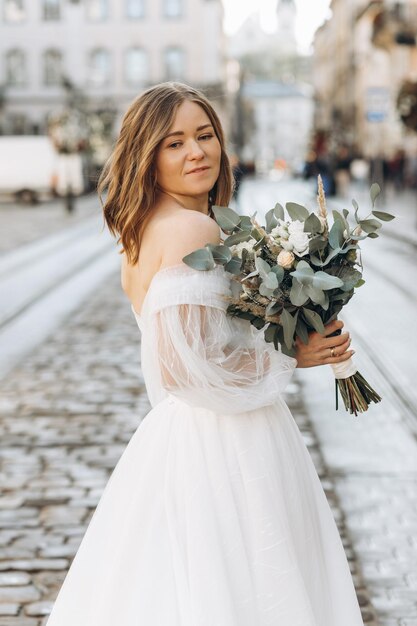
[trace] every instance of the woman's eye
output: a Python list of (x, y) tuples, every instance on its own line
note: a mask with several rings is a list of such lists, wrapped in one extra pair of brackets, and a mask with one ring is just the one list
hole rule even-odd
[(201, 136), (200, 139), (204, 139), (204, 140), (212, 138), (214, 136), (211, 134), (208, 134)]
[(171, 148), (175, 148), (179, 145), (181, 145), (181, 142), (175, 142), (171, 144), (167, 147)]

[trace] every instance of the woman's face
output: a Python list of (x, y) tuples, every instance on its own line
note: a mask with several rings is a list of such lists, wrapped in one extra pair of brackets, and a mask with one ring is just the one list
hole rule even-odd
[(202, 107), (194, 102), (186, 100), (178, 108), (171, 127), (166, 136), (161, 142), (158, 148), (156, 158), (156, 171), (158, 184), (161, 189), (169, 193), (184, 196), (200, 197), (208, 194), (218, 179), (220, 169), (221, 147), (209, 118)]

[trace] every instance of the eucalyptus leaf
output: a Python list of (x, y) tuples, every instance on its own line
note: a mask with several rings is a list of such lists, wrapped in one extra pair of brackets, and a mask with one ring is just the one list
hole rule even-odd
[(316, 304), (320, 304), (320, 305), (324, 304), (326, 300), (324, 291), (312, 285), (307, 285), (306, 287), (306, 291), (310, 299)]
[(315, 252), (319, 250), (323, 250), (326, 247), (327, 243), (327, 239), (320, 235), (314, 237), (310, 239), (309, 244), (309, 250), (310, 254)]
[(346, 220), (349, 215), (349, 210), (345, 209), (343, 209), (343, 215)]
[(214, 259), (216, 263), (223, 265), (229, 262), (232, 256), (230, 249), (225, 245), (217, 245), (210, 248)]
[(240, 229), (250, 231), (252, 230), (253, 226), (250, 216), (243, 215), (241, 218), (241, 220), (239, 226)]
[(286, 208), (289, 215), (292, 220), (305, 221), (309, 217), (309, 213), (307, 209), (303, 206), (297, 203), (290, 202), (286, 203)]
[(185, 256), (182, 259), (183, 262), (194, 269), (199, 270), (208, 270), (213, 269), (216, 265), (211, 251), (208, 247), (204, 247), (196, 250)]
[(346, 221), (342, 215), (337, 210), (333, 210), (332, 213), (335, 224), (336, 222), (340, 223), (343, 229), (346, 228)]
[(362, 279), (359, 279), (357, 283), (354, 286), (355, 290), (356, 289), (360, 287), (365, 284), (366, 281), (365, 280), (361, 278)]
[(297, 279), (301, 283), (304, 285), (312, 284), (314, 275), (314, 271), (309, 265), (306, 261), (300, 260), (297, 265), (296, 270), (290, 272), (290, 275)]
[(290, 349), (292, 348), (294, 339), (294, 335), (298, 314), (298, 312), (293, 316), (284, 308), (281, 314), (280, 319), (281, 323), (283, 327), (284, 337), (284, 341), (287, 348)]
[(302, 308), (304, 317), (310, 326), (320, 334), (325, 334), (325, 330), (322, 319), (316, 312), (309, 309), (305, 307)]
[(287, 356), (294, 358), (296, 354), (296, 349), (293, 347), (289, 349), (287, 347), (284, 342), (280, 342), (281, 344), (281, 352)]
[(332, 274), (336, 274), (342, 282), (342, 290), (347, 291), (351, 290), (357, 282), (360, 279), (362, 275), (360, 271), (355, 269), (350, 266), (347, 265), (339, 267), (332, 267), (328, 269), (328, 273)]
[(322, 226), (320, 221), (316, 214), (313, 211), (308, 217), (305, 221), (304, 226), (304, 232), (307, 232), (312, 234), (313, 235), (321, 232)]
[(259, 287), (259, 293), (263, 296), (268, 298), (272, 298), (274, 290), (275, 289), (270, 288), (269, 289), (265, 283), (266, 282), (262, 282)]
[(279, 348), (279, 343), (283, 343), (283, 330), (281, 325), (276, 325), (273, 342), (274, 342), (274, 346), (277, 351)]
[(303, 284), (296, 279), (293, 279), (292, 286), (290, 292), (290, 300), (293, 305), (297, 306), (301, 306), (305, 304), (309, 298), (306, 288)]
[(302, 320), (300, 316), (298, 316), (296, 326), (296, 333), (304, 344), (307, 345), (309, 341), (309, 336), (307, 327), (303, 320)]
[(341, 249), (337, 248), (338, 249), (331, 250), (331, 251), (326, 258), (322, 261), (315, 255), (310, 255), (310, 260), (314, 265), (318, 266), (323, 267), (329, 263), (332, 259), (340, 253)]
[(390, 221), (395, 218), (395, 216), (389, 213), (381, 211), (372, 211), (372, 214), (377, 218), (383, 221)]
[(314, 274), (313, 281), (313, 286), (318, 289), (325, 290), (342, 287), (344, 283), (341, 279), (335, 276), (331, 275), (326, 272), (319, 271)]
[(284, 278), (285, 272), (284, 268), (278, 265), (271, 267), (271, 272), (273, 272), (276, 276), (279, 284), (283, 279)]
[(355, 250), (359, 249), (359, 246), (355, 244), (352, 244), (345, 247), (340, 250), (340, 254), (345, 254), (351, 250), (355, 249)]
[(352, 235), (352, 233), (349, 237), (350, 240), (357, 241), (363, 240), (367, 238), (367, 235)]
[(224, 245), (229, 246), (235, 245), (244, 241), (248, 241), (251, 237), (249, 232), (247, 231), (239, 231), (228, 236), (224, 241)]
[(371, 233), (378, 229), (382, 226), (381, 222), (375, 219), (368, 219), (364, 220), (361, 220), (359, 223), (363, 231), (367, 233)]
[(270, 316), (278, 314), (282, 309), (283, 307), (282, 303), (278, 302), (279, 301), (275, 301), (270, 303), (269, 303), (265, 310), (266, 315)]
[(258, 242), (264, 239), (264, 235), (260, 232), (256, 226), (253, 226), (250, 235), (251, 233), (251, 237), (255, 239)]
[(266, 214), (265, 216), (266, 224), (266, 230), (269, 234), (273, 228), (278, 225), (278, 220), (276, 216), (275, 217), (274, 209), (270, 209)]
[(265, 237), (263, 237), (257, 241), (253, 246), (253, 250), (255, 251), (259, 249), (263, 246), (265, 241)]
[(228, 263), (224, 266), (225, 270), (229, 272), (234, 275), (239, 275), (241, 271), (241, 262), (239, 258), (237, 257), (232, 257)]
[(276, 331), (277, 324), (271, 323), (269, 323), (268, 327), (265, 329), (264, 334), (265, 341), (268, 343), (273, 342), (275, 333)]
[(275, 290), (278, 286), (278, 280), (276, 275), (274, 272), (270, 271), (267, 275), (264, 281), (264, 285), (269, 289), (271, 289)]
[(215, 205), (211, 207), (216, 221), (222, 230), (226, 232), (232, 232), (240, 223), (241, 217), (233, 210), (228, 207), (223, 207)]
[(258, 271), (263, 281), (271, 270), (271, 268), (269, 264), (263, 259), (259, 257), (255, 257), (255, 266)]
[(265, 320), (259, 317), (255, 317), (251, 320), (251, 324), (256, 328), (259, 330), (261, 330), (265, 325)]
[(284, 209), (280, 203), (276, 203), (274, 210), (275, 217), (279, 220), (279, 219), (284, 221), (285, 217)]
[(373, 207), (375, 204), (376, 198), (377, 198), (381, 191), (381, 189), (378, 183), (373, 183), (370, 190), (370, 195)]
[(374, 239), (379, 237), (379, 235), (375, 232), (370, 232), (368, 235), (369, 238)]
[(354, 215), (355, 217), (355, 221), (359, 224), (360, 219), (358, 214), (359, 208), (357, 201), (354, 199), (352, 199), (352, 204), (355, 210)]
[(340, 248), (343, 243), (344, 239), (343, 235), (344, 227), (343, 222), (335, 221), (330, 230), (329, 235), (329, 243), (331, 247), (335, 250)]

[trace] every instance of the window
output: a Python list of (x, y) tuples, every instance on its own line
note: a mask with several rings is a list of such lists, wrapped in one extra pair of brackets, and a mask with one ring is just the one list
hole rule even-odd
[(4, 0), (4, 4), (3, 13), (4, 21), (10, 23), (18, 23), (24, 21), (26, 18), (26, 14), (24, 6), (24, 0)]
[(136, 47), (127, 50), (125, 58), (125, 80), (128, 85), (136, 86), (144, 84), (148, 79), (148, 55), (143, 49)]
[(61, 15), (61, 0), (43, 0), (43, 19), (46, 21), (55, 21), (60, 19)]
[(44, 85), (60, 85), (62, 78), (62, 55), (60, 51), (55, 49), (50, 49), (44, 52)]
[(89, 62), (89, 80), (92, 85), (101, 86), (108, 84), (110, 79), (110, 54), (107, 50), (99, 48), (92, 51), (91, 50)]
[(27, 133), (28, 127), (28, 121), (26, 115), (22, 113), (11, 113), (6, 118), (6, 134), (17, 135), (23, 135)]
[(108, 19), (108, 0), (87, 0), (86, 3), (87, 19), (94, 21), (102, 21)]
[(12, 86), (17, 86), (24, 85), (26, 81), (26, 60), (25, 53), (21, 50), (16, 49), (6, 52), (6, 84)]
[(177, 47), (170, 47), (165, 50), (164, 55), (164, 68), (165, 80), (181, 80), (184, 78), (185, 70), (185, 56), (184, 52), (181, 48)]
[(165, 17), (174, 18), (181, 17), (183, 13), (183, 0), (163, 0), (163, 13)]
[(126, 0), (126, 16), (131, 19), (136, 19), (143, 18), (145, 14), (145, 0)]

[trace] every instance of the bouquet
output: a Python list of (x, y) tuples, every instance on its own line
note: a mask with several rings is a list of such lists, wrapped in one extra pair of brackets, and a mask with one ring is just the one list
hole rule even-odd
[[(228, 302), (227, 313), (249, 321), (257, 329), (264, 329), (265, 342), (273, 342), (275, 349), (294, 357), (297, 336), (305, 345), (309, 340), (309, 332), (325, 333), (324, 325), (335, 319), (354, 294), (355, 290), (365, 283), (362, 277), (363, 270), (359, 241), (368, 238), (377, 238), (383, 221), (390, 221), (395, 217), (388, 213), (375, 210), (375, 202), (380, 192), (379, 184), (374, 183), (370, 190), (372, 209), (367, 218), (360, 218), (358, 203), (352, 199), (354, 226), (349, 223), (350, 212), (346, 209), (332, 211), (332, 224), (330, 224), (322, 181), (318, 176), (318, 212), (311, 212), (304, 206), (291, 202), (286, 203), (286, 213), (279, 203), (265, 214), (266, 226), (260, 225), (255, 218), (256, 212), (251, 216), (238, 214), (229, 207), (213, 206), (214, 218), (226, 236), (221, 245), (208, 244), (184, 257), (183, 262), (197, 270), (210, 270), (220, 263), (232, 275), (231, 296), (227, 296)], [(338, 406), (338, 392), (342, 396), (346, 410), (353, 414), (366, 411), (371, 402), (377, 403), (382, 399), (357, 370), (352, 358), (332, 366), (336, 382), (336, 410)]]

